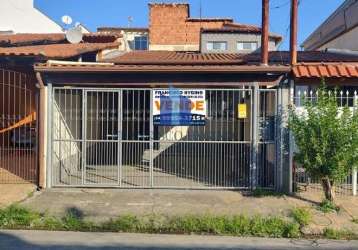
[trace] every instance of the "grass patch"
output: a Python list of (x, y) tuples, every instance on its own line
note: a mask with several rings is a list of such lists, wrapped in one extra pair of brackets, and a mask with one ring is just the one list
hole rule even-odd
[[(242, 215), (230, 216), (193, 216), (169, 217), (154, 215), (144, 216), (124, 215), (108, 221), (100, 223), (96, 223), (84, 220), (83, 217), (70, 211), (66, 216), (60, 218), (38, 213), (16, 205), (13, 205), (4, 209), (0, 209), (0, 229), (24, 229), (62, 231), (111, 232), (150, 233), (183, 234), (198, 234), (219, 235), (242, 236), (271, 237), (278, 238), (282, 237), (289, 238), (298, 238), (303, 236), (300, 231), (300, 226), (309, 223), (311, 216), (307, 210), (302, 208), (293, 209), (291, 216), (295, 219), (293, 222), (280, 217), (266, 217), (258, 216), (250, 217)], [(358, 236), (349, 231), (342, 231), (326, 228), (322, 236), (331, 239), (357, 239)]]
[(148, 233), (190, 234), (201, 234), (220, 235), (243, 236), (272, 237), (278, 238), (280, 237), (293, 238), (300, 237), (299, 224), (295, 222), (291, 222), (279, 217), (263, 217), (259, 216), (249, 217), (241, 215), (233, 216), (194, 216), (168, 217), (152, 215), (139, 217), (131, 215), (120, 216), (114, 219), (101, 223), (95, 223), (84, 220), (74, 214), (70, 213), (62, 218), (58, 218), (34, 212), (27, 209), (16, 206), (11, 206), (7, 208), (0, 210), (0, 229), (23, 229), (46, 230), (77, 231), (117, 232)]
[(328, 200), (324, 200), (319, 204), (318, 209), (319, 210), (325, 213), (334, 212), (339, 212), (340, 208), (340, 207), (336, 205), (332, 202)]
[(352, 221), (353, 223), (358, 224), (358, 218), (353, 218)]
[(25, 228), (33, 226), (36, 221), (40, 219), (41, 216), (37, 213), (32, 212), (27, 209), (14, 205), (11, 206), (0, 210), (0, 226), (6, 228), (10, 228), (14, 229), (19, 228)]
[(325, 230), (324, 228), (323, 236), (328, 239), (343, 240), (352, 240), (357, 239), (357, 235), (353, 232), (348, 230), (338, 230), (330, 228), (326, 228)]
[(294, 208), (291, 212), (291, 216), (301, 227), (306, 226), (311, 222), (312, 218), (312, 216), (310, 212), (307, 208)]

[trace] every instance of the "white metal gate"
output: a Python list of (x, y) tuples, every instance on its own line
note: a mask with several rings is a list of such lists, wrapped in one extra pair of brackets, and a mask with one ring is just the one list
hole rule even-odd
[[(152, 89), (109, 89), (63, 88), (55, 87), (50, 98), (52, 102), (50, 114), (52, 139), (50, 163), (52, 182), (52, 186), (109, 186), (129, 188), (193, 188), (197, 189), (216, 188), (249, 188), (254, 185), (269, 188), (274, 188), (276, 163), (275, 152), (275, 134), (276, 90), (260, 92), (258, 97), (262, 107), (257, 107), (259, 120), (257, 146), (254, 151), (253, 131), (254, 111), (253, 91), (251, 88), (241, 89), (205, 89), (206, 114), (205, 125), (199, 126), (186, 126), (154, 125), (153, 120)], [(239, 117), (240, 105), (246, 109), (245, 117)], [(255, 164), (257, 171), (252, 171)]]

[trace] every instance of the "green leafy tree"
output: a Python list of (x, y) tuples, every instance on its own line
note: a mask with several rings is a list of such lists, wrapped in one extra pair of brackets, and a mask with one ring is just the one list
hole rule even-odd
[(349, 175), (356, 166), (358, 158), (358, 112), (347, 107), (339, 107), (335, 95), (329, 93), (325, 87), (321, 87), (318, 91), (317, 98), (313, 100), (304, 100), (305, 111), (300, 113), (293, 107), (290, 108), (289, 127), (293, 134), (299, 152), (296, 153), (295, 160), (300, 163), (307, 173), (313, 178), (321, 180), (324, 193), (327, 200), (334, 202), (334, 186)]

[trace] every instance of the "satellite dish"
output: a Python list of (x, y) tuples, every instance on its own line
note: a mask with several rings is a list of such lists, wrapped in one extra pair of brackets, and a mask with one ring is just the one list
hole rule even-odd
[(77, 44), (81, 42), (83, 38), (83, 34), (80, 26), (79, 26), (72, 28), (66, 31), (66, 37), (67, 41), (71, 43), (72, 44)]
[(72, 18), (70, 16), (66, 15), (65, 15), (63, 16), (62, 17), (62, 22), (67, 25), (70, 25), (72, 22)]

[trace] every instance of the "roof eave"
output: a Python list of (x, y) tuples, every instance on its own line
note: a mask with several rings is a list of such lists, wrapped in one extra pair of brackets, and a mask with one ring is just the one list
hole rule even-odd
[(55, 72), (82, 73), (150, 73), (160, 73), (164, 72), (169, 73), (248, 73), (265, 74), (269, 73), (276, 74), (282, 74), (291, 72), (291, 66), (249, 66), (227, 67), (223, 66), (213, 67), (203, 67), (187, 66), (182, 67), (174, 66), (162, 67), (158, 66), (144, 67), (139, 66), (137, 67), (125, 67), (128, 65), (100, 66), (75, 66), (53, 65), (49, 66), (49, 65), (38, 64), (34, 66), (35, 71), (40, 72), (57, 73)]

